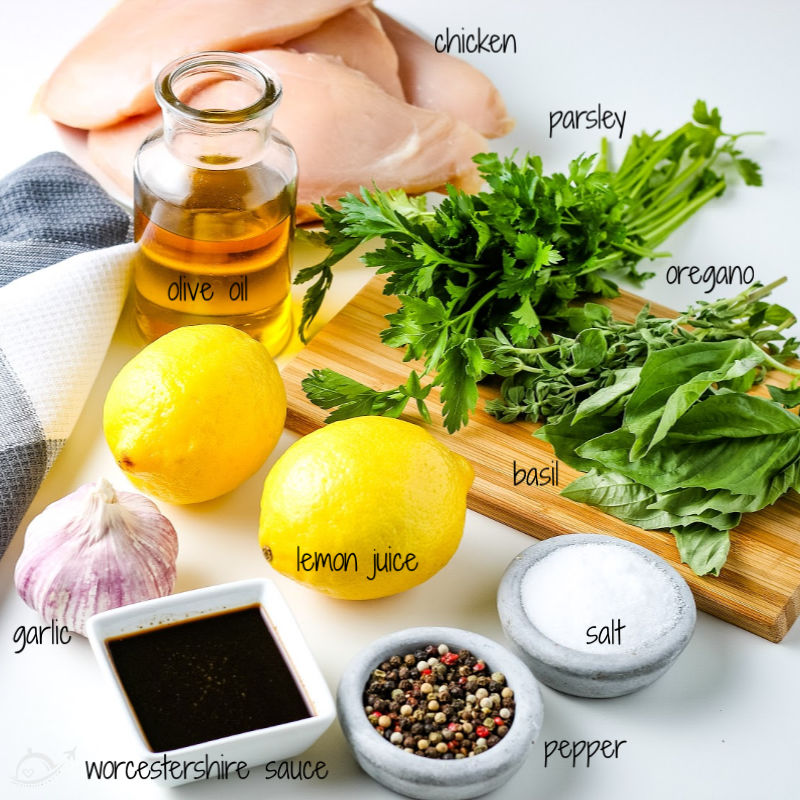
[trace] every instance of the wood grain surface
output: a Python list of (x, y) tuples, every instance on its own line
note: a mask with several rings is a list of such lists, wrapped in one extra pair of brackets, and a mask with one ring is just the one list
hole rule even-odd
[[(669, 533), (641, 530), (593, 508), (561, 497), (559, 491), (580, 474), (559, 462), (559, 486), (513, 485), (513, 469), (554, 466), (555, 460), (551, 447), (530, 435), (539, 426), (522, 422), (503, 424), (479, 410), (467, 427), (450, 436), (439, 424), (441, 417), (438, 396), (431, 396), (428, 403), (435, 425), (425, 426), (433, 435), (472, 461), (476, 477), (468, 497), (468, 507), (539, 539), (571, 532), (592, 532), (608, 534), (643, 545), (668, 560), (688, 581), (700, 609), (775, 642), (780, 641), (800, 613), (800, 497), (792, 491), (773, 506), (746, 516), (732, 534), (730, 556), (719, 577), (697, 577), (679, 559), (673, 537)], [(288, 397), (287, 428), (304, 435), (321, 426), (327, 413), (307, 401), (300, 385), (311, 369), (329, 367), (379, 390), (394, 387), (405, 380), (410, 364), (402, 362), (402, 352), (382, 345), (378, 333), (386, 327), (384, 316), (396, 307), (395, 299), (382, 295), (383, 279), (375, 278), (282, 370)], [(632, 320), (646, 301), (625, 293), (608, 304), (619, 318)], [(403, 417), (423, 425), (412, 402)], [(674, 312), (651, 302), (652, 312), (661, 316), (674, 316)], [(479, 407), (495, 393), (491, 387), (481, 387)], [(782, 375), (771, 381), (784, 385)]]

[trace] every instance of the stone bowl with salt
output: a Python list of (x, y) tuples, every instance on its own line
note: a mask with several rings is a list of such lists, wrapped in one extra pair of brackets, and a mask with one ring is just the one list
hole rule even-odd
[(571, 695), (595, 698), (615, 697), (639, 690), (663, 675), (688, 644), (696, 623), (696, 605), (687, 583), (664, 559), (636, 544), (600, 534), (567, 534), (534, 544), (514, 558), (505, 572), (498, 591), (498, 611), (504, 631), (535, 676), (549, 687)]

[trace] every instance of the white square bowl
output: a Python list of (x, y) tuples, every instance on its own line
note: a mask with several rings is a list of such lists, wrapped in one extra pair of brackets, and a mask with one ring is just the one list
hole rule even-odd
[[(335, 707), (332, 695), (286, 603), (273, 583), (266, 579), (255, 579), (214, 586), (129, 605), (94, 615), (87, 622), (87, 635), (107, 683), (112, 690), (121, 714), (127, 719), (133, 751), (130, 757), (133, 761), (170, 762), (212, 761), (245, 762), (249, 767), (294, 756), (306, 750), (323, 734), (335, 717)], [(260, 604), (269, 629), (312, 712), (310, 717), (168, 751), (154, 752), (149, 747), (113, 665), (106, 641), (112, 638), (141, 632), (164, 625), (255, 605)], [(163, 777), (168, 784), (185, 783), (205, 776), (192, 769), (182, 776), (168, 776)]]

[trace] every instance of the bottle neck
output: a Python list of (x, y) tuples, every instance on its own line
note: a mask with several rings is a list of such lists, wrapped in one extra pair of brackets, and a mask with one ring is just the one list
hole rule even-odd
[(262, 118), (233, 125), (228, 125), (188, 120), (165, 109), (163, 113), (164, 141), (169, 151), (176, 159), (189, 166), (206, 169), (233, 169), (248, 166), (262, 159), (268, 142), (271, 127), (269, 119)]
[(262, 159), (269, 139), (271, 123), (281, 96), (281, 87), (277, 78), (259, 61), (237, 53), (205, 52), (179, 59), (166, 66), (156, 81), (156, 96), (163, 113), (164, 141), (173, 156), (187, 165), (208, 169), (229, 169), (247, 166)]

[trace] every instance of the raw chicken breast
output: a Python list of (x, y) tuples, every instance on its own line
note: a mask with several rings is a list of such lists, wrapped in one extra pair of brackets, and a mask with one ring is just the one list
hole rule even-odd
[(467, 62), (445, 53), (438, 53), (431, 44), (385, 13), (377, 11), (385, 31), (396, 50), (399, 60), (399, 74), (407, 102), (417, 106), (449, 113), (471, 126), (483, 135), (490, 138), (502, 136), (510, 131), (514, 124), (497, 89), (486, 76)]
[(197, 51), (254, 49), (281, 43), (311, 31), (328, 19), (351, 7), (366, 4), (364, 0), (205, 0), (122, 0), (100, 22), (61, 62), (44, 88), (40, 106), (52, 119), (70, 126), (89, 129), (110, 125), (129, 116), (146, 112), (156, 107), (151, 84), (159, 71), (172, 59)]
[[(250, 53), (263, 61), (279, 75), (284, 87), (282, 102), (276, 113), (275, 124), (289, 139), (297, 151), (300, 167), (298, 194), (298, 221), (307, 221), (317, 218), (310, 205), (324, 197), (330, 201), (374, 183), (384, 189), (401, 187), (414, 194), (443, 187), (447, 181), (472, 192), (478, 189), (481, 182), (471, 156), (486, 149), (487, 141), (467, 125), (446, 114), (418, 108), (388, 94), (360, 72), (347, 67), (337, 59), (317, 54), (301, 54), (274, 49)], [(132, 194), (132, 162), (142, 138), (161, 122), (157, 113), (89, 133), (89, 153), (94, 162), (127, 193)]]
[(381, 188), (404, 187), (408, 192), (417, 193), (443, 187), (447, 181), (473, 192), (481, 185), (472, 156), (486, 149), (487, 140), (466, 125), (447, 115), (416, 107), (389, 95), (363, 74), (325, 56), (314, 54), (299, 55), (276, 49), (253, 53), (279, 74), (284, 86), (284, 101), (276, 116), (276, 126), (285, 133), (298, 152), (301, 174), (300, 203), (316, 202), (322, 197), (333, 200), (363, 185), (370, 186), (373, 181)]
[(340, 57), (347, 66), (362, 71), (389, 94), (404, 99), (403, 89), (398, 74), (398, 59), (396, 51), (386, 35), (374, 10), (369, 7), (359, 7), (348, 10), (324, 23), (310, 33), (286, 43), (281, 47), (303, 53), (313, 52)]

